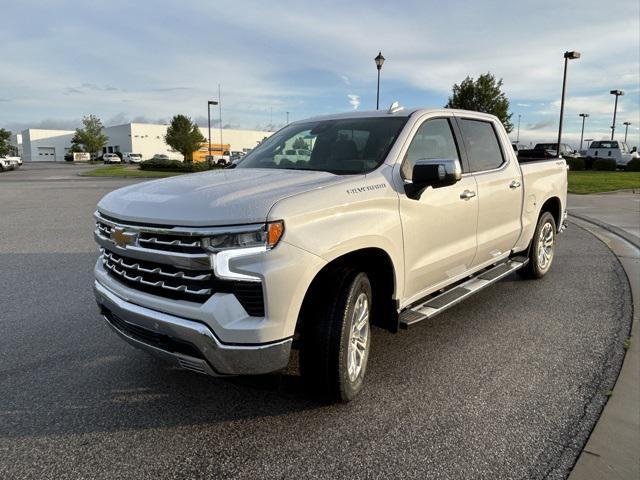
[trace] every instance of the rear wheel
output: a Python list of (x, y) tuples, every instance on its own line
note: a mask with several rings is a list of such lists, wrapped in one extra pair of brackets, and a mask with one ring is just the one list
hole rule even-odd
[(535, 279), (542, 278), (549, 270), (554, 259), (556, 232), (556, 226), (554, 218), (552, 214), (548, 212), (544, 212), (540, 217), (534, 233), (528, 255), (529, 261), (526, 266), (517, 271), (522, 277)]
[(339, 269), (328, 276), (324, 286), (316, 297), (309, 318), (304, 319), (300, 361), (301, 372), (308, 387), (330, 401), (348, 402), (356, 396), (362, 388), (367, 366), (371, 342), (371, 332), (370, 321), (372, 302), (372, 291), (370, 281), (365, 273), (347, 269)]

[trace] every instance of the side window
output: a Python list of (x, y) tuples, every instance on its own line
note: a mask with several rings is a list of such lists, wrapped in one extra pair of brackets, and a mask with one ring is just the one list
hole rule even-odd
[(401, 169), (401, 174), (404, 179), (411, 179), (413, 168), (417, 160), (430, 159), (459, 159), (459, 155), (452, 131), (448, 120), (443, 118), (428, 120), (421, 125), (413, 138), (405, 156)]
[(461, 119), (459, 123), (466, 147), (471, 172), (478, 172), (497, 168), (504, 163), (504, 158), (495, 130), (490, 122), (466, 119)]

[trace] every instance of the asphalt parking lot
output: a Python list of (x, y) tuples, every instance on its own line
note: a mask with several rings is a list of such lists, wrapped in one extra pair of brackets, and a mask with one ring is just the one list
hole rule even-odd
[(92, 298), (92, 268), (98, 253), (92, 239), (94, 205), (103, 194), (135, 180), (82, 178), (74, 176), (79, 167), (62, 165), (25, 165), (22, 170), (0, 174), (0, 479), (133, 478), (566, 478), (595, 422), (620, 369), (631, 318), (631, 298), (625, 273), (606, 245), (575, 225), (562, 235), (552, 271), (541, 281), (524, 281), (513, 275), (424, 325), (396, 334), (375, 330), (366, 388), (358, 399), (350, 404), (328, 406), (317, 403), (302, 391), (294, 362), (285, 373), (253, 378), (215, 379), (177, 370), (120, 341), (103, 323)]

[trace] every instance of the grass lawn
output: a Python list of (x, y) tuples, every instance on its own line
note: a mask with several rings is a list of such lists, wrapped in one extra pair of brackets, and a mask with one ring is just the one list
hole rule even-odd
[(104, 166), (81, 173), (80, 176), (99, 177), (128, 177), (151, 178), (160, 178), (181, 175), (182, 172), (151, 171), (147, 170), (141, 170), (135, 165), (111, 165), (107, 166)]
[(587, 171), (570, 171), (568, 174), (568, 192), (578, 194), (587, 194), (634, 188), (640, 189), (640, 172)]

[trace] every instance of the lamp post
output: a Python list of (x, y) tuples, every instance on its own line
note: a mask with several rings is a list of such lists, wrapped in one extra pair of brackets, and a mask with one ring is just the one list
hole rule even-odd
[(289, 113), (291, 113), (287, 111), (286, 114), (286, 125), (290, 124), (289, 123)]
[(564, 106), (566, 86), (568, 60), (579, 59), (581, 55), (578, 51), (566, 51), (564, 54), (564, 66), (563, 83), (561, 100), (560, 111), (559, 129), (558, 133), (557, 150), (557, 154), (560, 158), (560, 149), (562, 132), (563, 120)]
[(518, 117), (517, 134), (516, 144), (517, 143), (519, 143), (520, 125), (521, 118), (521, 114), (519, 114)]
[(582, 126), (581, 135), (580, 146), (580, 150), (582, 150), (583, 140), (584, 131), (585, 121), (586, 118), (589, 117), (589, 114), (585, 113), (580, 113), (579, 116), (582, 117)]
[(612, 132), (611, 133), (611, 140), (615, 139), (614, 138), (615, 127), (617, 110), (618, 98), (620, 96), (624, 95), (624, 91), (620, 90), (612, 90), (611, 89), (610, 94), (615, 95), (614, 113), (613, 118), (613, 122), (611, 128)]
[(626, 144), (627, 140), (628, 129), (631, 124), (631, 122), (627, 122), (629, 121), (623, 123), (625, 126), (625, 134), (624, 141)]
[(377, 68), (377, 89), (376, 106), (376, 110), (380, 109), (379, 108), (379, 103), (380, 81), (380, 72), (385, 59), (382, 55), (381, 50), (377, 56), (376, 56), (374, 60)]
[(211, 163), (212, 156), (211, 152), (212, 148), (211, 143), (212, 145), (211, 138), (211, 118), (210, 109), (211, 105), (218, 105), (218, 102), (209, 100), (208, 103), (208, 148), (207, 161)]
[(222, 132), (223, 128), (222, 119), (221, 95), (221, 88), (219, 83), (218, 86), (218, 102), (219, 110), (220, 132), (220, 140), (222, 156), (223, 160), (224, 158), (224, 152), (225, 152), (223, 144)]

